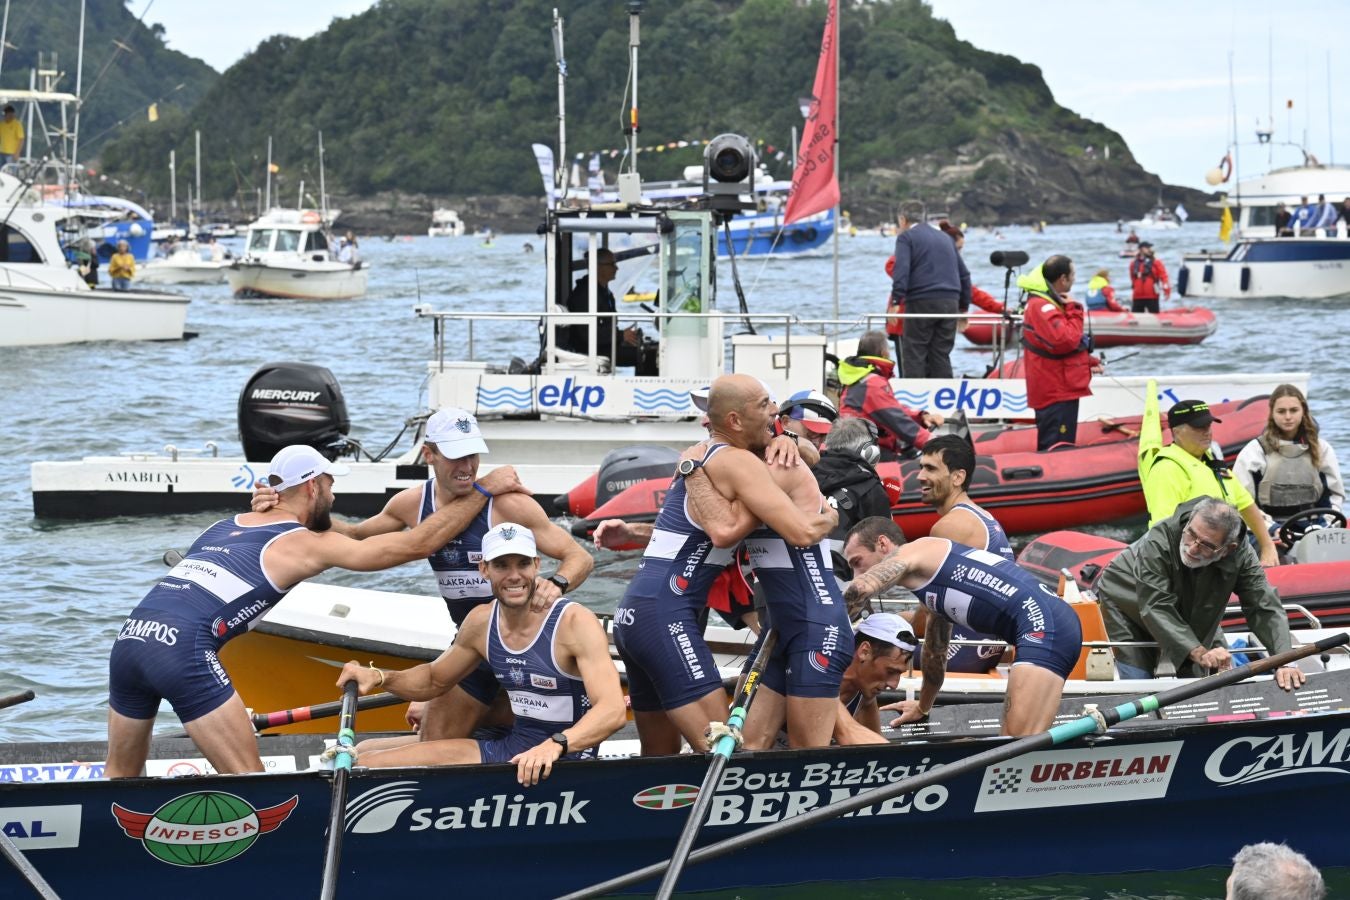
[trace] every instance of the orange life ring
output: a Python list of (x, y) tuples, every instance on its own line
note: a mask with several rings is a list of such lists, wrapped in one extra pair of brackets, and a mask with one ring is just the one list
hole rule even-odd
[(304, 223), (317, 223), (321, 221), (321, 216), (317, 211), (311, 210), (307, 210), (302, 215), (300, 220)]
[(1222, 179), (1221, 183), (1225, 183), (1230, 180), (1232, 173), (1233, 165), (1231, 153), (1224, 156), (1221, 160), (1218, 167), (1222, 174)]

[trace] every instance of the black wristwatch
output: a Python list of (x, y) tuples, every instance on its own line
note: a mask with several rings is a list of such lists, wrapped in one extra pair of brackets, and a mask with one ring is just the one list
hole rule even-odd
[(570, 581), (565, 577), (558, 573), (554, 573), (545, 580), (557, 586), (563, 593), (567, 592), (570, 586)]
[(561, 755), (566, 755), (568, 752), (568, 739), (565, 733), (561, 732), (551, 734), (550, 739), (561, 746)]
[(696, 469), (703, 467), (703, 462), (699, 460), (689, 459), (684, 459), (679, 462), (676, 468), (677, 473), (683, 478), (686, 478), (694, 473)]

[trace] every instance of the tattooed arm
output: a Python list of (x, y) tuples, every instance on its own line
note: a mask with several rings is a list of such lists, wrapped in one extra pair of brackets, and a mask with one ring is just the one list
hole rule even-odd
[(844, 597), (851, 617), (856, 615), (869, 598), (898, 583), (909, 569), (909, 565), (901, 556), (904, 546), (893, 551), (870, 569), (855, 578), (845, 590)]

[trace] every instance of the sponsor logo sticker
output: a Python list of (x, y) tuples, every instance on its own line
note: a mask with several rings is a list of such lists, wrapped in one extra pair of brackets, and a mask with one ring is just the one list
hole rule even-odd
[(0, 832), (12, 840), (20, 850), (30, 850), (78, 847), (80, 842), (81, 816), (81, 805), (11, 807), (0, 810)]
[(1028, 753), (997, 765), (986, 767), (975, 807), (976, 812), (1120, 802), (1164, 797), (1175, 769), (1183, 742), (1175, 741), (1115, 748), (1096, 748)]
[(275, 831), (298, 805), (298, 794), (273, 807), (257, 809), (242, 798), (225, 792), (203, 791), (178, 796), (151, 813), (137, 812), (113, 803), (110, 810), (127, 836), (141, 842), (146, 851), (163, 862), (182, 867), (200, 867), (222, 863), (237, 857), (249, 849), (260, 835)]

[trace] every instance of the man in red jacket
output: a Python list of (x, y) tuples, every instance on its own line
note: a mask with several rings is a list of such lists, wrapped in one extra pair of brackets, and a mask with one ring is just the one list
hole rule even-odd
[(928, 441), (931, 429), (943, 424), (944, 418), (938, 413), (915, 410), (901, 404), (895, 396), (889, 380), (893, 373), (893, 364), (888, 356), (886, 333), (876, 331), (865, 333), (859, 341), (857, 355), (841, 361), (837, 370), (842, 387), (838, 414), (843, 418), (856, 417), (870, 420), (878, 429), (878, 445), (890, 457), (915, 455)]
[(1159, 293), (1160, 287), (1163, 299), (1170, 299), (1171, 288), (1167, 273), (1162, 261), (1157, 259), (1150, 242), (1145, 241), (1139, 244), (1137, 256), (1130, 264), (1129, 271), (1132, 287), (1132, 311), (1136, 313), (1145, 312), (1157, 314), (1160, 310)]
[(1024, 315), (1022, 344), (1026, 351), (1025, 362), (1028, 405), (1035, 410), (1038, 433), (1037, 449), (1043, 451), (1062, 443), (1075, 444), (1080, 397), (1091, 395), (1090, 385), (1091, 373), (1101, 370), (1100, 362), (1089, 354), (1089, 341), (1084, 332), (1084, 307), (1067, 297), (1076, 277), (1072, 262), (1067, 256), (1057, 255), (1049, 258), (1040, 266), (1018, 279), (1018, 286), (1028, 294)]

